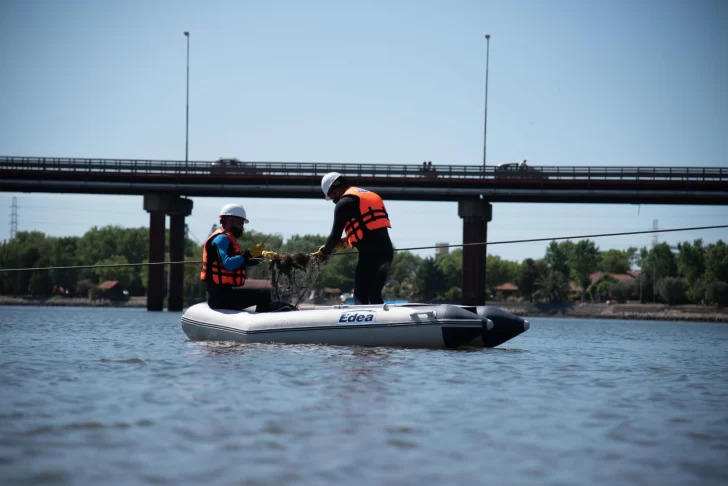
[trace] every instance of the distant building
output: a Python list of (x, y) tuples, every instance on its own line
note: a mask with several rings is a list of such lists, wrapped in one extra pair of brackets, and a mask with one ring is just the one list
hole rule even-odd
[[(616, 282), (633, 282), (638, 283), (641, 271), (633, 271), (631, 270), (623, 274), (602, 272), (600, 271), (590, 274), (590, 283), (587, 288), (587, 293), (590, 294), (591, 298), (598, 301), (601, 300), (600, 296), (596, 295), (597, 284), (603, 280), (610, 280)], [(571, 281), (569, 283), (569, 290), (571, 297), (575, 300), (580, 297), (583, 289), (577, 282)]]
[(492, 288), (495, 293), (495, 297), (504, 299), (512, 297), (517, 297), (519, 294), (519, 287), (512, 283), (508, 282), (494, 287)]
[(121, 283), (115, 280), (108, 280), (101, 283), (97, 286), (96, 298), (101, 299), (107, 299), (113, 301), (124, 301), (129, 299), (129, 293), (121, 284)]
[(449, 243), (445, 242), (443, 243), (436, 243), (435, 246), (435, 258), (437, 259), (441, 257), (449, 254)]

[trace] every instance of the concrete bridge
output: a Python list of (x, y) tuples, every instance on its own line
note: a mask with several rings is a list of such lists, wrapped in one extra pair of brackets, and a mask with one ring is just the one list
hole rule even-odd
[[(144, 208), (150, 215), (149, 262), (163, 262), (166, 215), (170, 217), (170, 261), (183, 261), (185, 217), (193, 210), (192, 196), (212, 197), (231, 196), (278, 198), (321, 198), (320, 179), (326, 172), (336, 171), (346, 175), (353, 183), (377, 192), (385, 200), (458, 201), (458, 215), (463, 219), (463, 243), (487, 242), (487, 224), (492, 218), (492, 202), (720, 205), (728, 204), (728, 167), (532, 167), (516, 164), (500, 167), (457, 165), (387, 165), (381, 164), (225, 161), (221, 162), (111, 159), (94, 159), (0, 156), (0, 192), (33, 192), (144, 195)], [(463, 248), (463, 297), (465, 305), (481, 305), (485, 300), (485, 274), (486, 246), (472, 245)], [(163, 310), (163, 269), (161, 265), (149, 265), (148, 310)], [(168, 310), (182, 310), (183, 265), (177, 264), (169, 267)]]

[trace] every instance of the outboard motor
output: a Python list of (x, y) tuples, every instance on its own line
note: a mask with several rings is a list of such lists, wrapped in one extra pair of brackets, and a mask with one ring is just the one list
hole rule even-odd
[(490, 306), (477, 306), (476, 313), (482, 318), (490, 320), (493, 324), (493, 328), (487, 332), (483, 332), (483, 338), (484, 346), (488, 348), (495, 347), (509, 340), (526, 331), (530, 328), (530, 324), (528, 320), (514, 315), (496, 307)]

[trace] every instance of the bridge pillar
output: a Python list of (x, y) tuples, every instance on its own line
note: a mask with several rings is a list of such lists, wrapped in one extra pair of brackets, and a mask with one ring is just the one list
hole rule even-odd
[[(184, 261), (185, 237), (185, 217), (190, 215), (192, 211), (193, 203), (191, 199), (178, 198), (171, 199), (167, 213), (170, 217), (169, 248), (169, 257), (172, 262)], [(167, 311), (181, 311), (183, 307), (184, 279), (184, 263), (169, 264), (168, 275), (168, 288)]]
[[(463, 246), (462, 287), (463, 305), (484, 305), (486, 300), (486, 287), (485, 283), (486, 271), (486, 245)], [(466, 199), (458, 201), (458, 214), (463, 220), (463, 244), (487, 242), (487, 223), (492, 220), (492, 207), (490, 203), (480, 199)]]
[[(164, 262), (165, 240), (165, 230), (166, 216), (169, 206), (169, 196), (157, 194), (146, 194), (143, 203), (145, 209), (150, 215), (149, 238), (149, 263)], [(147, 304), (147, 311), (162, 311), (164, 302), (164, 265), (148, 265)]]

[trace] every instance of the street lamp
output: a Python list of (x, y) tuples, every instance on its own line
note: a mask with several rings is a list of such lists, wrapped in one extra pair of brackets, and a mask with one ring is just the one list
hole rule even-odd
[(189, 121), (189, 39), (190, 39), (188, 31), (185, 31), (184, 34), (187, 40), (187, 81), (186, 104), (186, 131), (185, 162), (186, 167), (188, 163), (188, 143)]
[(486, 165), (486, 157), (487, 135), (487, 111), (488, 89), (488, 75), (489, 53), (489, 44), (490, 34), (486, 34), (485, 37), (487, 43), (486, 66), (486, 72), (485, 95), (485, 103), (484, 126), (484, 137), (483, 160), (483, 166), (485, 171)]

